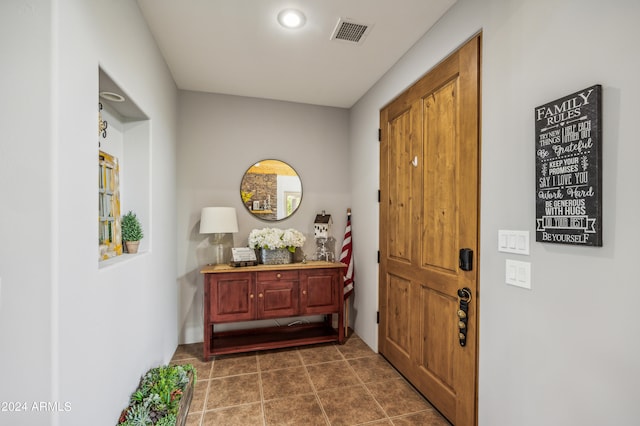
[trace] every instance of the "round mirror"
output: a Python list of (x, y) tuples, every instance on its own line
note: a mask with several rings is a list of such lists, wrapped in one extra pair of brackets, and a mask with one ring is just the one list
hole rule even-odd
[(299, 207), (302, 197), (302, 183), (296, 171), (288, 164), (278, 160), (266, 159), (251, 165), (244, 175), (241, 184), (240, 191), (242, 202), (249, 212), (258, 218), (267, 221), (277, 221), (285, 219), (292, 215)]

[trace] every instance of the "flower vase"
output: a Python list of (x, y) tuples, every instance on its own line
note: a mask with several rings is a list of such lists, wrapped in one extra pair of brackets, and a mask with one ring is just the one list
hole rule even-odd
[(267, 249), (261, 248), (260, 253), (261, 263), (268, 265), (287, 264), (292, 263), (293, 253), (286, 248), (274, 249)]

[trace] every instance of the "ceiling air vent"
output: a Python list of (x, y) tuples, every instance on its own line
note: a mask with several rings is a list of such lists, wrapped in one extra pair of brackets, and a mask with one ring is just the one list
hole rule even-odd
[(362, 43), (370, 31), (371, 26), (366, 24), (358, 23), (346, 18), (340, 18), (330, 38), (332, 40), (334, 40), (358, 44)]

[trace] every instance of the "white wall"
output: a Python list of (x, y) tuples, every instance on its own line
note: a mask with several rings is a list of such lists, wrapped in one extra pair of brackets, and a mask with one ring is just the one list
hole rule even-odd
[[(638, 107), (640, 54), (633, 44), (640, 38), (640, 29), (636, 21), (640, 13), (640, 2), (629, 0), (616, 0), (606, 3), (590, 0), (536, 1), (460, 0), (351, 111), (350, 128), (351, 187), (354, 216), (377, 210), (377, 203), (367, 195), (378, 188), (378, 147), (371, 143), (378, 125), (380, 108), (479, 30), (483, 30), (481, 218), (479, 404), (479, 424), (488, 426), (637, 424), (637, 384), (640, 379), (640, 332), (634, 302), (640, 298), (640, 287), (635, 269), (635, 247), (640, 237), (640, 229), (635, 223), (640, 204), (637, 188), (639, 169), (636, 164), (640, 151), (634, 126), (640, 111)], [(497, 253), (497, 229), (528, 229), (535, 241), (534, 127), (532, 110), (537, 106), (597, 83), (603, 84), (603, 167), (604, 247), (594, 248), (532, 243), (529, 258)], [(377, 218), (353, 223), (358, 289), (356, 331), (372, 346), (377, 347), (377, 328), (374, 320), (377, 307), (377, 266), (372, 252), (378, 243), (378, 232), (364, 232), (361, 227), (376, 229)], [(532, 262), (532, 291), (505, 285), (504, 267), (507, 257)]]
[[(232, 96), (179, 91), (178, 206), (178, 282), (180, 294), (179, 330), (181, 342), (202, 342), (203, 330), (202, 318), (203, 279), (199, 270), (211, 260), (211, 252), (207, 250), (210, 237), (198, 233), (201, 208), (211, 206), (227, 206), (236, 208), (240, 231), (234, 235), (235, 246), (246, 246), (249, 233), (252, 229), (265, 227), (294, 228), (304, 233), (307, 238), (304, 250), (310, 260), (314, 252), (313, 223), (316, 214), (324, 210), (334, 218), (334, 238), (341, 244), (346, 222), (346, 209), (349, 205), (348, 111), (344, 109)], [(302, 182), (303, 195), (300, 207), (290, 218), (276, 222), (267, 222), (254, 218), (241, 204), (240, 185), (244, 172), (253, 164), (262, 159), (278, 159), (289, 163), (298, 173)]]
[[(37, 0), (28, 2), (10, 0), (2, 3), (0, 13), (2, 60), (2, 126), (0, 185), (3, 195), (0, 234), (4, 241), (0, 257), (0, 334), (3, 343), (0, 351), (1, 401), (58, 402), (65, 412), (0, 413), (0, 423), (16, 425), (72, 424), (113, 425), (142, 375), (149, 367), (168, 362), (177, 345), (175, 194), (176, 88), (134, 1)], [(96, 194), (98, 72), (101, 65), (150, 118), (151, 148), (148, 204), (152, 213), (144, 225), (153, 242), (145, 254), (99, 270), (97, 261)]]
[[(51, 278), (56, 268), (51, 254), (54, 238), (51, 229), (56, 224), (51, 207), (55, 199), (56, 184), (51, 180), (55, 165), (49, 160), (56, 154), (51, 142), (52, 117), (49, 112), (53, 96), (50, 81), (52, 58), (49, 37), (52, 30), (50, 5), (46, 1), (32, 2), (32, 6), (16, 1), (0, 2), (0, 89), (3, 94), (0, 98), (0, 127), (3, 133), (0, 144), (0, 236), (4, 242), (0, 246), (0, 375), (3, 383), (0, 387), (0, 402), (51, 401), (53, 376), (51, 372), (52, 354), (52, 297)], [(31, 413), (28, 418), (22, 412), (15, 415), (0, 411), (0, 423), (17, 425), (26, 424), (45, 424), (50, 414)]]

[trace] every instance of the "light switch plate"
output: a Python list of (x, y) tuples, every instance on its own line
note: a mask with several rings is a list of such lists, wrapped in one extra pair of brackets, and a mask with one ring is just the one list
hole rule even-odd
[(507, 230), (498, 230), (498, 252), (504, 252), (525, 255), (530, 255), (530, 235), (529, 231)]
[(531, 289), (531, 262), (524, 262), (507, 259), (505, 269), (505, 279), (506, 283), (512, 285), (528, 289)]

